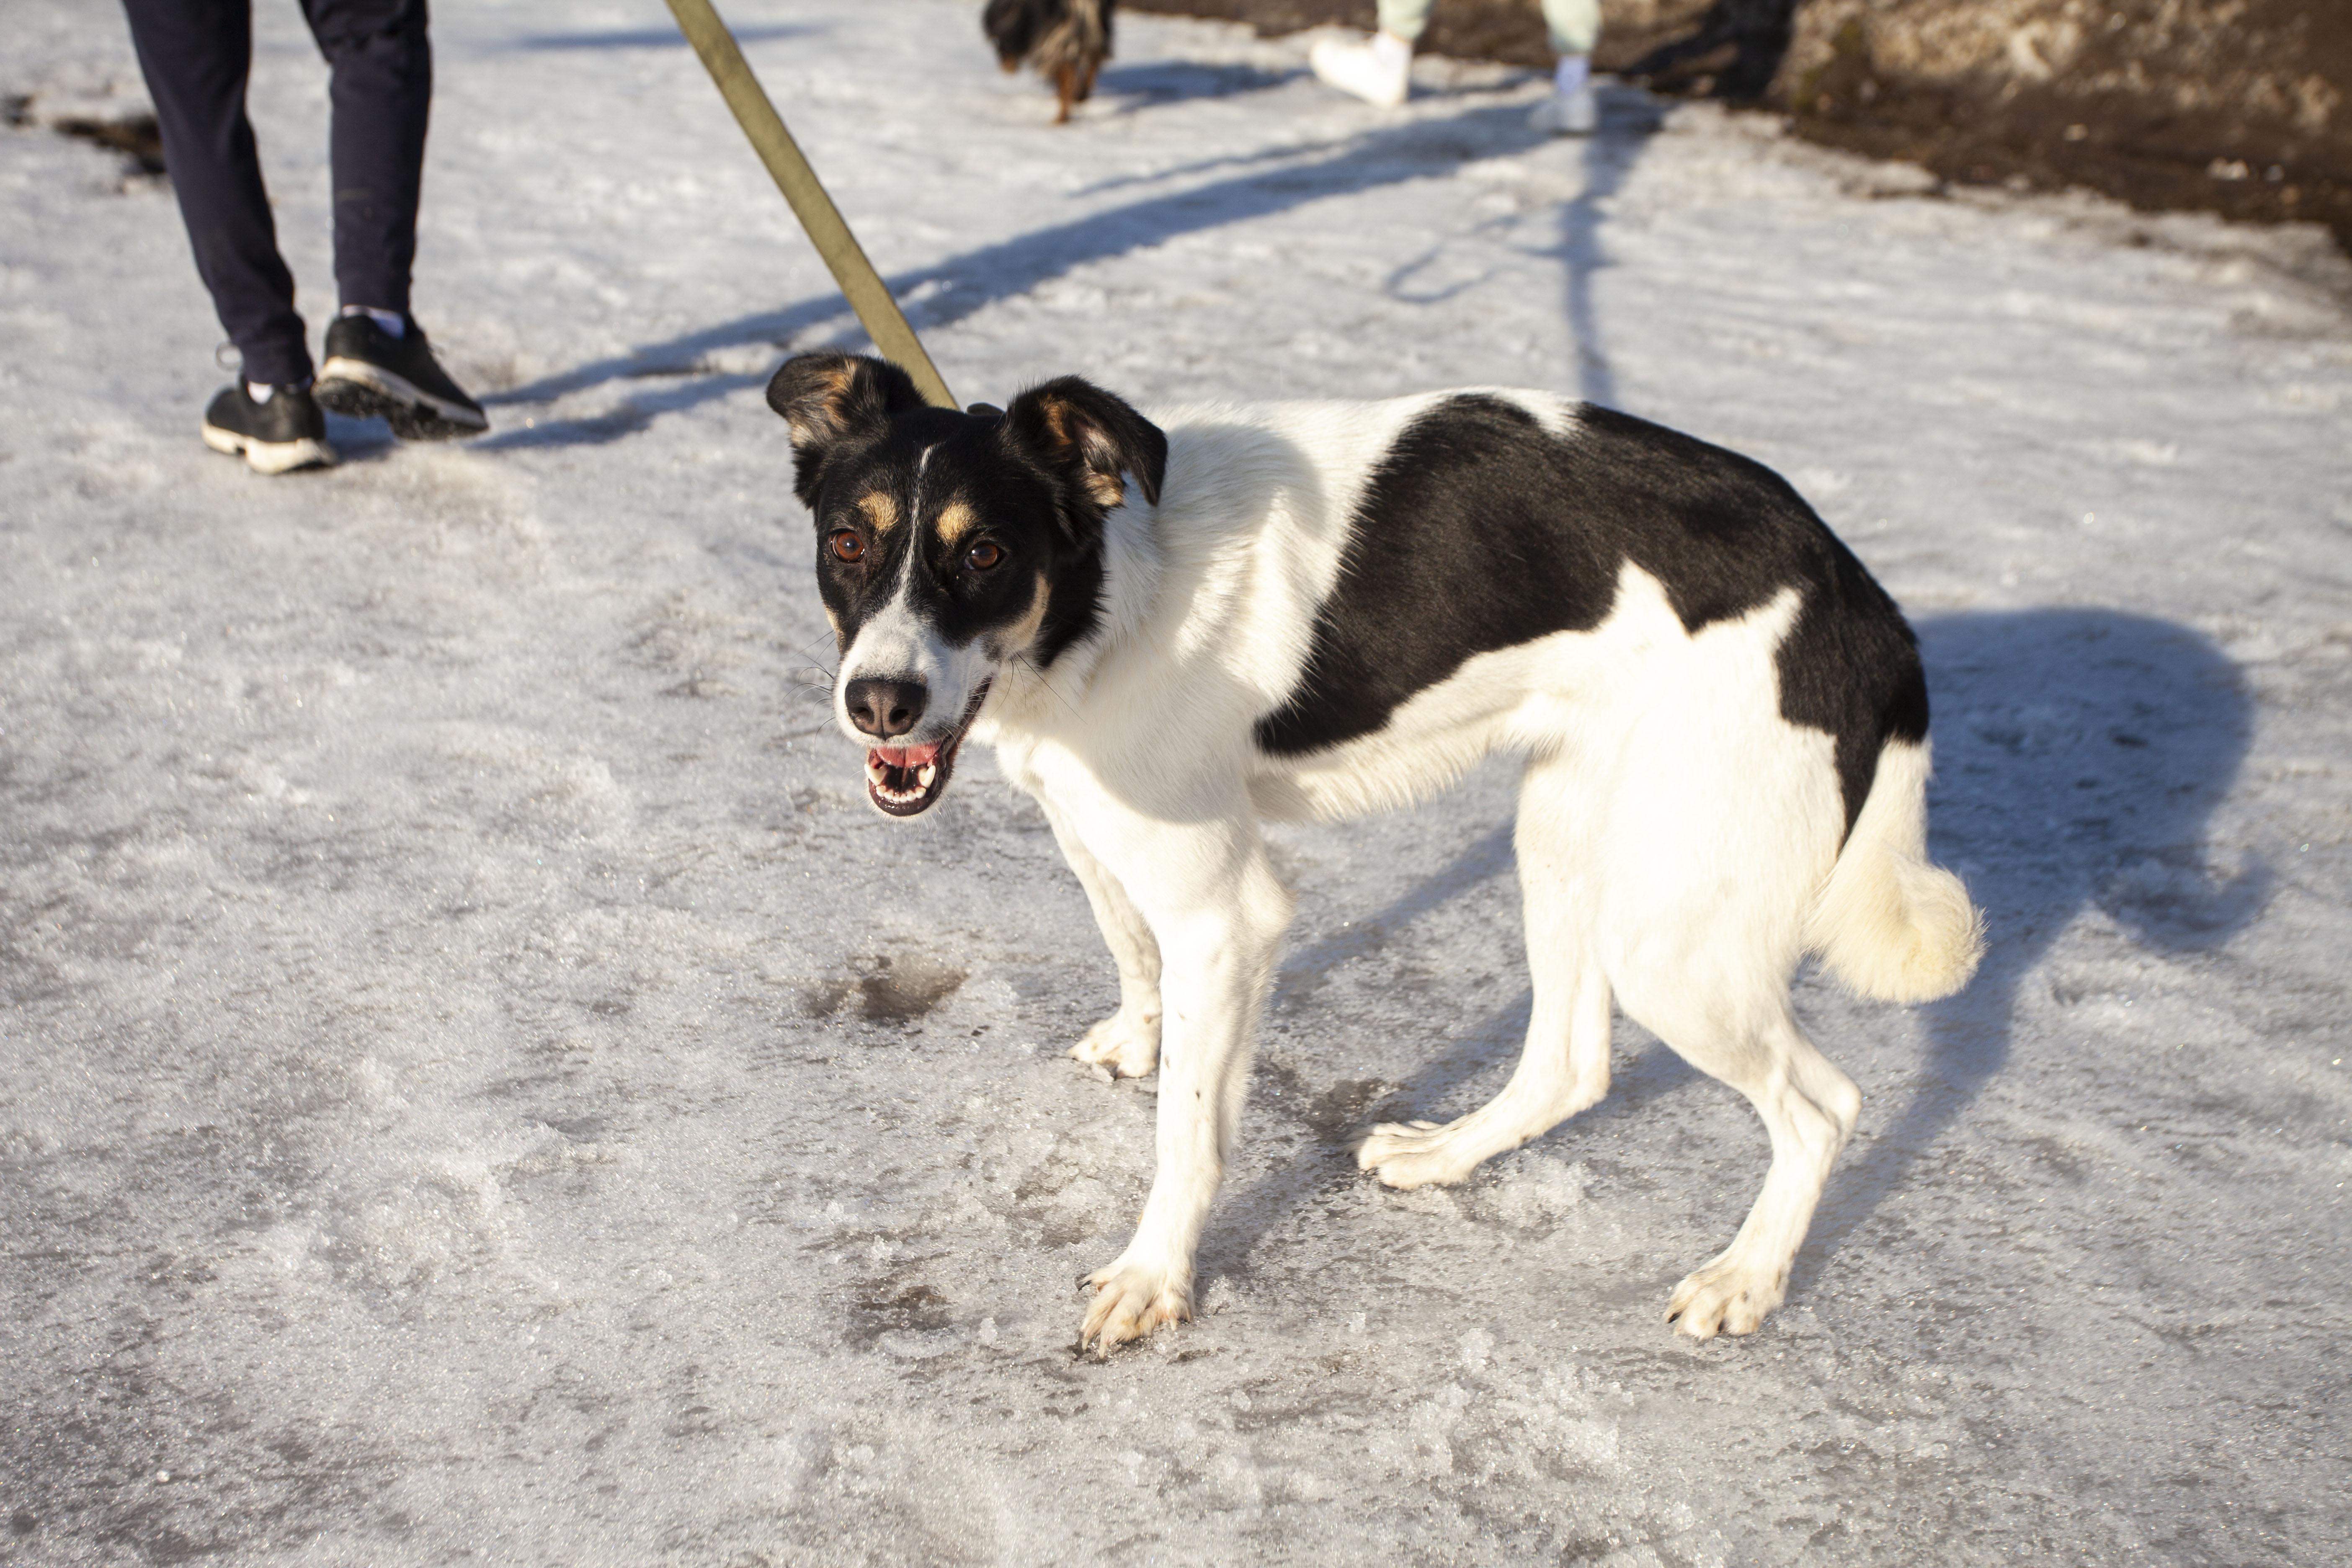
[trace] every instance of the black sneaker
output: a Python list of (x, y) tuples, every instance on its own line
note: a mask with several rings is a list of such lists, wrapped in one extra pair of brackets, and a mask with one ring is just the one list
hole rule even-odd
[(332, 466), (338, 457), (326, 441), (324, 417), (309, 387), (278, 386), (266, 402), (256, 403), (242, 380), (221, 391), (209, 405), (200, 428), (204, 441), (215, 450), (242, 457), (257, 472), (273, 475), (301, 468)]
[(347, 417), (384, 417), (399, 438), (434, 440), (478, 435), (489, 428), (483, 409), (450, 379), (435, 360), (422, 329), (409, 319), (404, 336), (392, 337), (369, 315), (341, 316), (327, 329), (324, 361), (317, 385), (318, 402)]

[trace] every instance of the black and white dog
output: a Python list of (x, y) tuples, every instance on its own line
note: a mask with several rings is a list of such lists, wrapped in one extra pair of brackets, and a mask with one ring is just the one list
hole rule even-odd
[(1891, 599), (1786, 482), (1754, 462), (1625, 415), (1537, 393), (1476, 390), (1389, 400), (1176, 409), (1154, 424), (1114, 395), (1068, 376), (971, 415), (924, 406), (906, 374), (879, 360), (822, 353), (787, 361), (767, 395), (792, 431), (797, 494), (815, 516), (821, 593), (840, 645), (835, 717), (864, 749), (873, 804), (903, 817), (939, 800), (968, 737), (993, 742), (1004, 773), (1040, 802), (1118, 962), (1122, 1000), (1070, 1053), (1128, 1076), (1160, 1070), (1156, 1173), (1137, 1234), (1122, 1256), (1097, 1274), (1079, 1342), (1105, 1349), (1189, 1314), (1195, 1247), (1234, 1136), (1257, 1016), (1293, 902), (1269, 867), (1260, 820), (1330, 819), (1412, 803), (1498, 750), (1525, 759), (1516, 830), (1534, 1004), (1522, 1060), (1493, 1102), (1449, 1124), (1380, 1125), (1358, 1157), (1391, 1187), (1453, 1182), (1599, 1100), (1608, 1089), (1612, 999), (1688, 1060), (1748, 1096), (1769, 1128), (1773, 1156), (1762, 1192), (1731, 1245), (1673, 1290), (1667, 1317), (1694, 1337), (1750, 1332), (1783, 1298), (1791, 1262), (1861, 1104), (1854, 1084), (1812, 1047), (1791, 1016), (1790, 982), (1809, 952), (1864, 995), (1919, 1002), (1964, 985), (1981, 954), (1981, 923), (1958, 879), (1925, 860), (1927, 696), (1912, 635)]

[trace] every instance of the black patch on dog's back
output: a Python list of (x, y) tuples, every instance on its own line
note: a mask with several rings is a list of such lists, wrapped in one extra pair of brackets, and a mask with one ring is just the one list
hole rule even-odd
[(1470, 658), (1563, 631), (1591, 631), (1609, 616), (1627, 561), (1656, 578), (1687, 631), (1750, 612), (1790, 586), (1803, 595), (1797, 621), (1776, 655), (1783, 718), (1832, 734), (1849, 832), (1867, 794), (1884, 740), (1926, 736), (1927, 695), (1911, 633), (1890, 598), (1787, 482), (1755, 461), (1620, 412), (1585, 405), (1564, 438), (1513, 402), (1467, 394), (1435, 404), (1403, 431), (1371, 479), (1358, 509), (1339, 584), (1318, 611), (1299, 686), (1255, 728), (1260, 749), (1280, 756), (1309, 753), (1378, 731), (1410, 697), (1448, 679)]

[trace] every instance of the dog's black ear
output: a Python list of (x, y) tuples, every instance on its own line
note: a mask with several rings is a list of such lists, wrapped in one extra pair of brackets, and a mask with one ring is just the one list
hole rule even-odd
[(1165, 471), (1168, 446), (1164, 434), (1121, 398), (1076, 376), (1064, 376), (1027, 391), (1014, 400), (1004, 416), (1003, 438), (1058, 480), (1065, 494), (1065, 522), (1078, 539), (1098, 528), (1104, 514), (1123, 502), (1125, 489), (1122, 478), (1131, 479), (1148, 503), (1158, 504)]
[(1028, 0), (990, 0), (984, 9), (982, 23), (985, 36), (991, 40), (1005, 72), (1014, 71), (1034, 46), (1043, 19), (1038, 13), (1044, 8)]
[(826, 465), (840, 453), (864, 445), (879, 435), (891, 416), (925, 405), (911, 379), (903, 370), (879, 358), (824, 351), (795, 356), (783, 363), (770, 382), (766, 395), (769, 405), (787, 424), (794, 450), (795, 492), (803, 503), (814, 508)]

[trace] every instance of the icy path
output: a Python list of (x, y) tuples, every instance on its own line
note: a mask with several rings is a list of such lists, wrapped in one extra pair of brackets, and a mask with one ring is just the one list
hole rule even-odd
[[(855, 342), (820, 270), (657, 4), (445, 5), (419, 310), (499, 426), (469, 448), (404, 450), (352, 425), (336, 473), (264, 482), (195, 441), (215, 336), (167, 191), (47, 132), (0, 132), (0, 1562), (268, 1563), (2323, 1562), (2352, 1554), (2347, 1426), (2352, 1096), (2345, 1012), (2352, 908), (2352, 289), (2306, 240), (2066, 203), (1928, 199), (1895, 172), (1781, 144), (1760, 124), (1617, 96), (1591, 147), (1530, 141), (1526, 78), (1433, 67), (1411, 112), (1385, 120), (1302, 80), (1303, 43), (1135, 16), (1097, 106), (1057, 133), (1037, 85), (996, 75), (965, 4), (729, 4), (756, 64), (967, 399), (1076, 369), (1141, 401), (1515, 383), (1580, 391), (1748, 451), (1790, 473), (1914, 613), (1936, 683), (1939, 847), (1993, 912), (1998, 946), (1971, 993), (1910, 1013), (1802, 991), (1806, 1018), (1868, 1100), (1785, 1310), (1753, 1340), (1688, 1346), (1658, 1321), (1668, 1285), (1733, 1231), (1766, 1162), (1746, 1107), (1629, 1028), (1606, 1103), (1455, 1192), (1389, 1194), (1354, 1173), (1341, 1141), (1364, 1116), (1466, 1109), (1507, 1072), (1528, 1007), (1499, 774), (1403, 820), (1279, 838), (1302, 912), (1265, 1036), (1244, 1152), (1204, 1247), (1205, 1318), (1105, 1364), (1072, 1361), (1076, 1275), (1115, 1251), (1144, 1191), (1152, 1086), (1096, 1082), (1056, 1054), (1113, 996), (1110, 969), (1040, 817), (974, 759), (943, 806), (911, 826), (878, 819), (799, 675), (825, 647), (780, 430), (757, 392), (782, 346)], [(327, 288), (323, 79), (290, 5), (264, 0), (256, 110), (297, 273)], [(88, 88), (126, 67), (110, 11), (10, 0), (0, 92)]]

